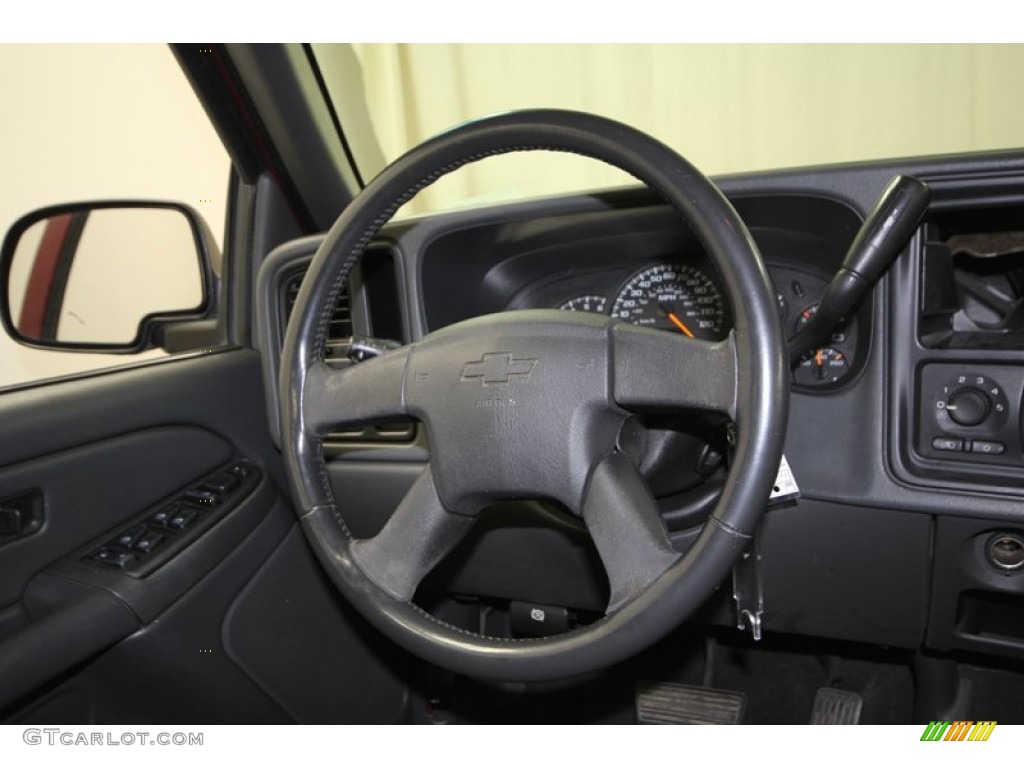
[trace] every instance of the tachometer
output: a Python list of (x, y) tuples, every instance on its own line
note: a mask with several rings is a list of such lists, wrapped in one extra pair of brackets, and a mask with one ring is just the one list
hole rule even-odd
[(724, 337), (726, 329), (725, 310), (722, 295), (707, 273), (690, 265), (658, 264), (647, 268), (632, 276), (621, 289), (614, 302), (610, 315), (637, 324), (671, 330), (693, 338), (716, 340)]

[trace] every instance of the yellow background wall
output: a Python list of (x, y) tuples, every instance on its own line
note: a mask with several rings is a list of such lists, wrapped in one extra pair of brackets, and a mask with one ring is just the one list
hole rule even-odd
[[(1024, 146), (1024, 45), (787, 45), (783, 44), (589, 45), (518, 44), (514, 45), (357, 44), (377, 134), (388, 158), (459, 121), (514, 108), (557, 107), (589, 110), (633, 124), (673, 146), (705, 172), (714, 174), (832, 162)], [(488, 160), (460, 172), (420, 196), (418, 209), (448, 207), (467, 200), (480, 201), (621, 183), (625, 178), (595, 163), (556, 156), (517, 158)]]
[[(220, 242), (223, 232), (229, 169), (228, 156), (168, 46), (155, 45), (0, 45), (0, 167), (4, 172), (0, 191), (0, 232), (5, 232), (16, 219), (42, 206), (75, 201), (128, 198), (185, 202), (200, 210)], [(0, 386), (132, 362), (135, 357), (43, 351), (20, 346), (0, 331)]]
[[(638, 126), (670, 144), (708, 173), (1024, 145), (1024, 45), (740, 45), (356, 44), (369, 104), (383, 152), (391, 159), (419, 141), (462, 120), (518, 107), (560, 107), (591, 110)], [(0, 228), (36, 207), (72, 200), (118, 197), (170, 199), (191, 203), (201, 211), (218, 235), (222, 232), (229, 160), (167, 46), (89, 45), (43, 46), (0, 45), (0, 163), (5, 177), (0, 189)], [(593, 161), (536, 153), (486, 161), (457, 172), (415, 199), (413, 211), (629, 182), (625, 177)], [(25, 349), (0, 335), (0, 385), (130, 361), (124, 357), (64, 354)]]

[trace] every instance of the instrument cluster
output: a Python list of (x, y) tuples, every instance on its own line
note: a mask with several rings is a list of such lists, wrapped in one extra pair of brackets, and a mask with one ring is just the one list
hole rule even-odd
[[(666, 260), (648, 264), (610, 285), (595, 274), (595, 282), (604, 282), (604, 290), (593, 290), (562, 298), (553, 306), (564, 310), (594, 312), (693, 338), (716, 341), (725, 338), (732, 327), (731, 314), (717, 277), (709, 267), (698, 261)], [(852, 319), (834, 331), (828, 344), (805, 355), (792, 371), (793, 383), (797, 388), (824, 390), (840, 387), (852, 377), (857, 341), (857, 322)], [(769, 265), (769, 272), (776, 291), (780, 320), (787, 337), (794, 335), (816, 312), (827, 283), (823, 278), (803, 270), (781, 265)], [(550, 287), (540, 293), (552, 296)]]

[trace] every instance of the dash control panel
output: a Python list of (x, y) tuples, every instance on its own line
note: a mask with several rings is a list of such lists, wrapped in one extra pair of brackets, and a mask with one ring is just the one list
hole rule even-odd
[(924, 457), (962, 463), (995, 464), (1024, 467), (1021, 430), (1021, 394), (1024, 383), (1024, 366), (971, 366), (933, 363), (925, 365), (921, 370), (919, 393), (917, 441), (917, 452)]
[(253, 464), (245, 460), (236, 460), (229, 465), (201, 479), (142, 516), (97, 547), (91, 548), (82, 560), (100, 567), (118, 570), (138, 578), (147, 575), (186, 547), (240, 503), (259, 484), (260, 472)]

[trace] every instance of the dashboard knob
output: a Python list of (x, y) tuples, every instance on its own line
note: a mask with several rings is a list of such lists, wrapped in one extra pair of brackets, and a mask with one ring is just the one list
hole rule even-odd
[(983, 422), (989, 414), (991, 407), (991, 401), (986, 393), (974, 387), (963, 387), (952, 392), (947, 399), (946, 410), (952, 420), (962, 426), (975, 426)]

